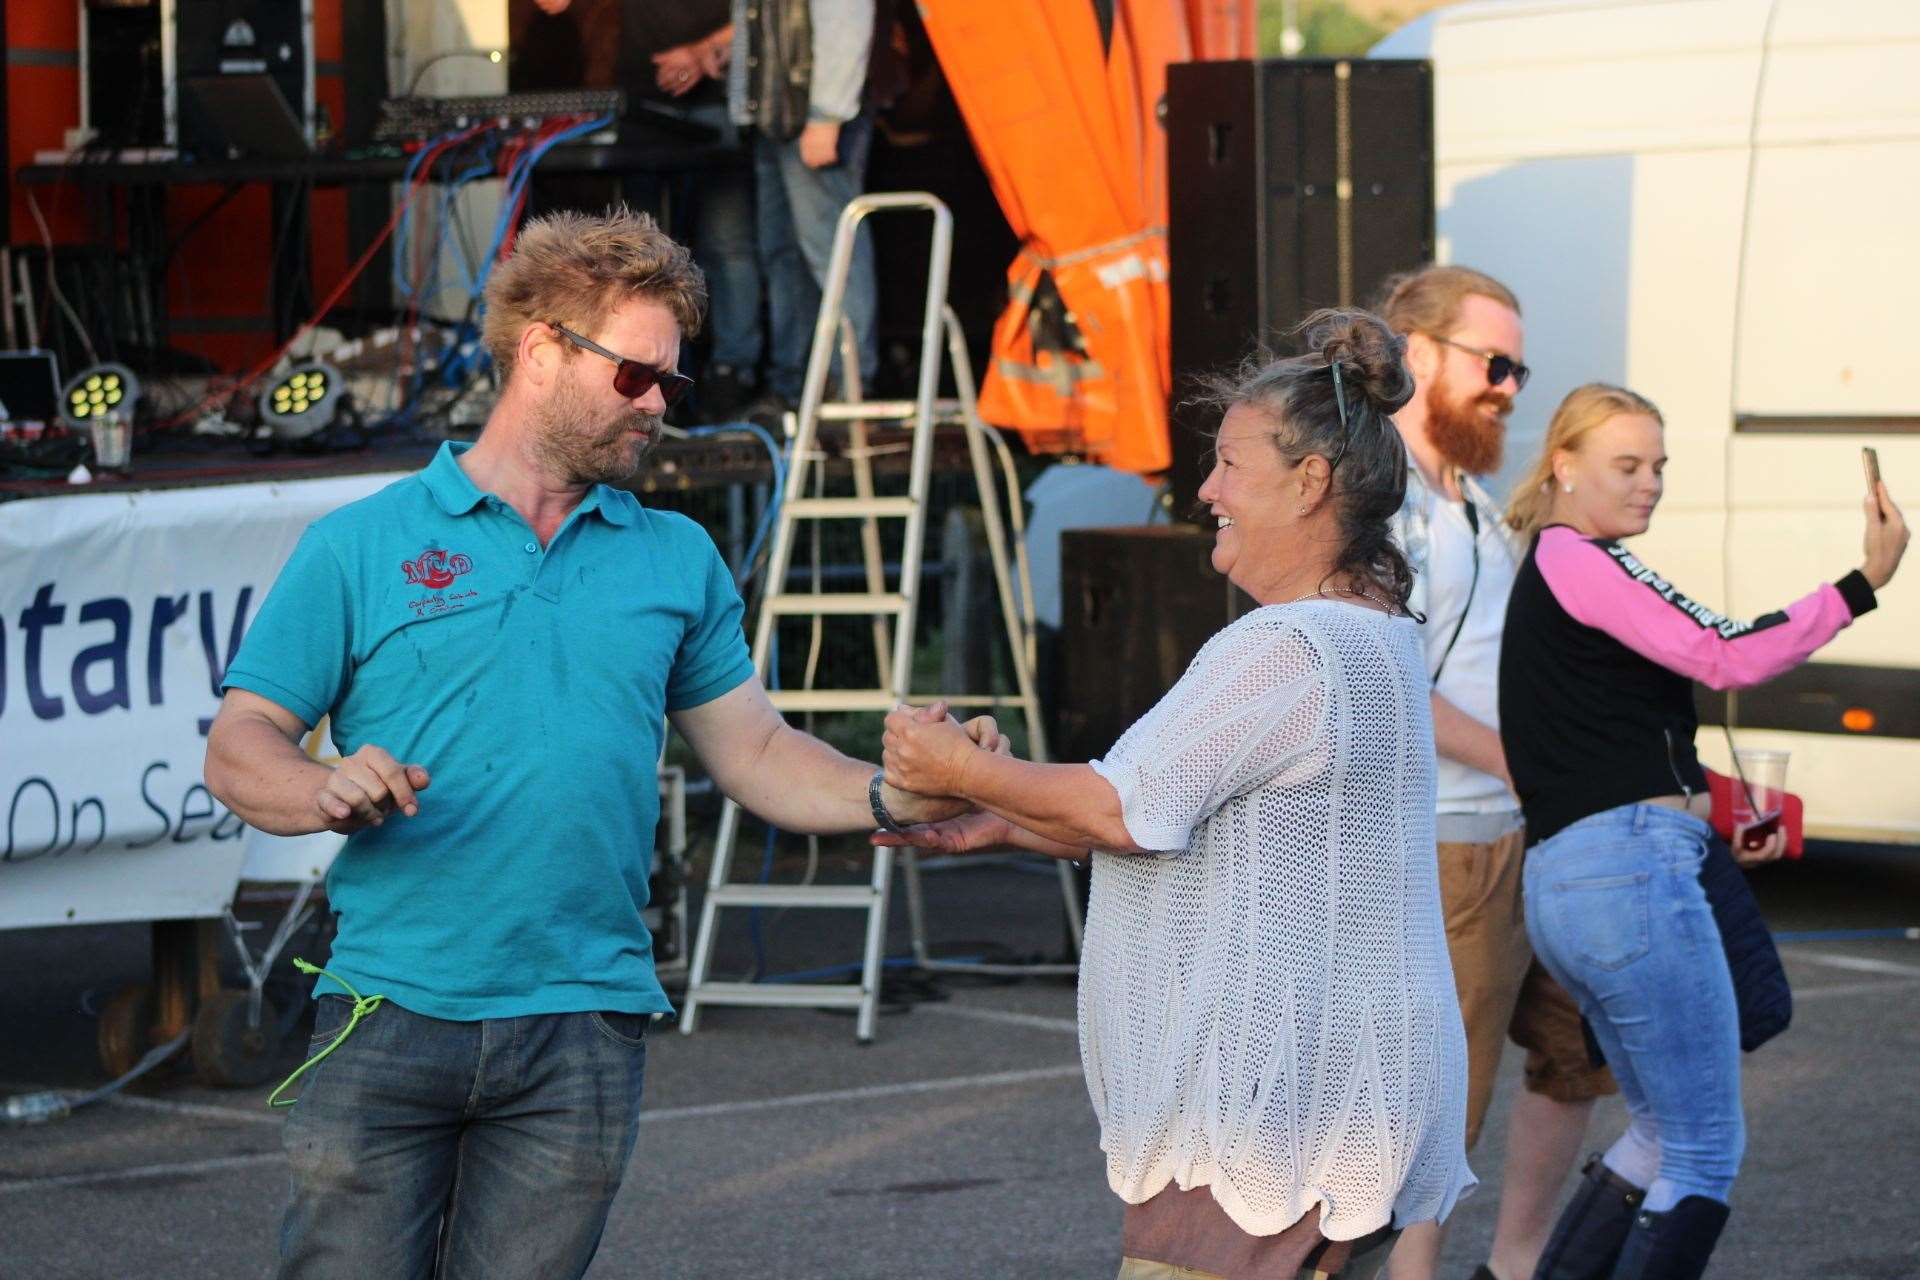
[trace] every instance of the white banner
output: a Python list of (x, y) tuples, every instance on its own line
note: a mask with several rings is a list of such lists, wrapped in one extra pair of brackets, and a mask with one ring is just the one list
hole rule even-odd
[(317, 517), (393, 482), (395, 474), (377, 474), (302, 481), (24, 500), (0, 504), (0, 849), (0, 929), (59, 924), (187, 918), (221, 914), (244, 870), (249, 879), (300, 879), (324, 870), (340, 840), (330, 835), (283, 841), (254, 832), (211, 796), (201, 781), (207, 728), (217, 708), (219, 682), (252, 617), (305, 528)]

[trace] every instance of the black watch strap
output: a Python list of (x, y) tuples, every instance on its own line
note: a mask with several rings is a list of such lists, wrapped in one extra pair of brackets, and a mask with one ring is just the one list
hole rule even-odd
[(883, 798), (884, 770), (876, 770), (869, 781), (868, 796), (873, 817), (878, 828), (895, 833), (900, 833), (902, 829), (888, 809)]

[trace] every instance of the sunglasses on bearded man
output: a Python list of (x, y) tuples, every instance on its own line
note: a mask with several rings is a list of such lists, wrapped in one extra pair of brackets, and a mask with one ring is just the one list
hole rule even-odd
[(1490, 387), (1497, 387), (1511, 376), (1515, 382), (1516, 390), (1524, 389), (1531, 373), (1530, 367), (1506, 355), (1479, 349), (1430, 332), (1428, 336), (1435, 341), (1479, 358), (1485, 361), (1487, 381)]
[(660, 369), (640, 361), (624, 357), (559, 324), (548, 322), (550, 327), (577, 346), (607, 359), (615, 364), (613, 383), (616, 392), (627, 400), (640, 399), (651, 389), (658, 385), (667, 408), (675, 405), (694, 385), (692, 379), (673, 371)]

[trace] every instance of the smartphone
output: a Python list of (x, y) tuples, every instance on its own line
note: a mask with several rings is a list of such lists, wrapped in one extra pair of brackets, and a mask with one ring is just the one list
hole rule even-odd
[(1781, 812), (1777, 811), (1759, 818), (1751, 824), (1744, 827), (1740, 834), (1739, 843), (1743, 850), (1757, 850), (1763, 847), (1779, 828), (1782, 816)]
[(1861, 452), (1866, 481), (1870, 492), (1879, 484), (1881, 477), (1877, 453), (1874, 447), (1868, 446), (1862, 448)]

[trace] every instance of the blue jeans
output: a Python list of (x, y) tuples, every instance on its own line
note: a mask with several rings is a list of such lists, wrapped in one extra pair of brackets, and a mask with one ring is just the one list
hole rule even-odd
[[(772, 390), (792, 402), (799, 399), (839, 216), (849, 201), (863, 192), (873, 122), (865, 112), (840, 127), (839, 164), (819, 169), (808, 168), (800, 158), (798, 140), (781, 142), (760, 134), (755, 140), (755, 184), (761, 260), (768, 293), (770, 367), (767, 380)], [(845, 314), (854, 327), (864, 388), (869, 388), (878, 369), (877, 290), (870, 231), (863, 224), (857, 236), (845, 294)]]
[[(659, 212), (667, 201), (690, 208), (690, 239), (695, 259), (705, 275), (709, 286), (709, 365), (728, 365), (751, 376), (758, 367), (764, 350), (761, 316), (763, 293), (752, 171), (743, 156), (740, 163), (674, 173), (639, 172), (626, 176), (622, 191), (629, 203)], [(722, 147), (738, 146), (740, 135), (723, 102), (674, 109), (690, 121), (718, 130)]]
[(1691, 1194), (1726, 1202), (1744, 1151), (1737, 1006), (1720, 936), (1697, 873), (1712, 833), (1705, 822), (1680, 810), (1633, 803), (1576, 822), (1528, 850), (1523, 874), (1526, 923), (1536, 957), (1570, 993), (1591, 1025), (1631, 1116), (1628, 1132), (1607, 1154), (1606, 1163), (1627, 1180), (1647, 1188), (1646, 1209), (1661, 1213)]
[[(342, 1045), (309, 1072), (283, 1132), (294, 1190), (282, 1227), (279, 1277), (318, 1280), (379, 1277), (525, 1278), (578, 1277), (591, 1261), (637, 1136), (648, 1014), (574, 1013), (455, 1023), (414, 1013), (387, 1001), (368, 1014)], [(330, 1043), (347, 1021), (352, 1002), (331, 994), (320, 998), (312, 1053)]]

